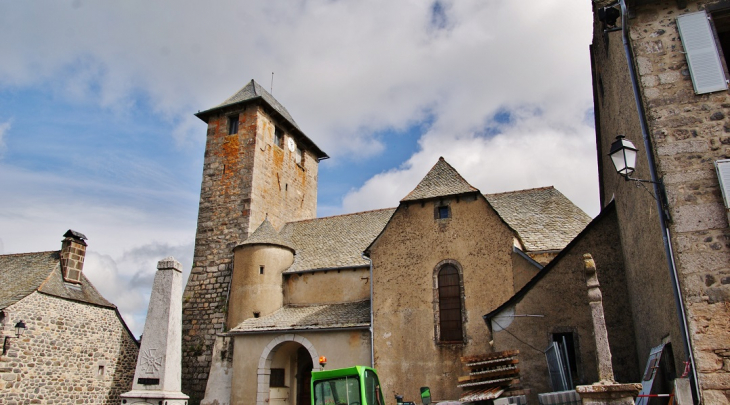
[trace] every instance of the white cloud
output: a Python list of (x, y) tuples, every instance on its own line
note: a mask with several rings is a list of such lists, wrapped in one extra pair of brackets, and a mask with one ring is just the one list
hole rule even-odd
[(0, 158), (1, 160), (6, 150), (6, 135), (10, 129), (11, 127), (11, 121), (6, 121), (8, 122), (0, 123)]

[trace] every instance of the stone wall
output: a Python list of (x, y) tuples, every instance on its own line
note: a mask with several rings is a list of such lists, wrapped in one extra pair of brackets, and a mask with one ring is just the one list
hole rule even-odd
[[(595, 342), (585, 279), (582, 254), (589, 253), (593, 254), (598, 270), (598, 276), (604, 298), (604, 310), (612, 352), (615, 377), (619, 382), (634, 382), (640, 380), (640, 367), (637, 360), (633, 330), (631, 308), (626, 296), (626, 284), (615, 210), (611, 209), (594, 222), (551, 263), (539, 280), (526, 294), (511, 306), (510, 314), (527, 315), (538, 315), (525, 317), (499, 317), (504, 311), (493, 319), (497, 324), (493, 337), (495, 351), (519, 350), (519, 364), (521, 381), (524, 388), (530, 389), (530, 401), (537, 403), (537, 394), (552, 391), (544, 351), (552, 341), (553, 334), (572, 334), (575, 347), (577, 372), (572, 375), (575, 385), (591, 384), (598, 381)], [(500, 331), (499, 326), (506, 328)]]
[[(430, 386), (433, 398), (458, 400), (463, 390), (456, 387), (458, 378), (463, 372), (459, 357), (491, 352), (489, 331), (482, 319), (483, 315), (493, 310), (514, 295), (512, 261), (513, 233), (481, 196), (473, 197), (462, 196), (407, 204), (402, 203), (371, 248), (373, 263), (373, 290), (375, 366), (379, 372), (385, 398), (393, 398), (394, 394), (404, 395), (408, 401), (419, 397), (419, 387)], [(456, 264), (461, 271), (464, 343), (441, 343), (438, 338), (438, 297), (435, 273), (441, 264), (447, 262)], [(450, 205), (451, 217), (447, 219), (434, 219), (434, 207), (442, 203)]]
[[(730, 276), (730, 234), (713, 161), (730, 157), (730, 99), (727, 90), (698, 96), (694, 92), (676, 22), (679, 15), (700, 10), (719, 2), (689, 1), (685, 9), (678, 9), (676, 1), (643, 2), (632, 10), (633, 19), (629, 20), (631, 45), (635, 59), (651, 144), (658, 174), (664, 180), (672, 222), (668, 226), (689, 325), (690, 342), (696, 361), (701, 386), (706, 400), (722, 398), (726, 404), (730, 395)], [(667, 336), (673, 343), (677, 373), (681, 374), (686, 356), (682, 348), (675, 305), (672, 297), (668, 266), (662, 243), (655, 203), (649, 193), (622, 180), (616, 174), (606, 154), (614, 136), (623, 133), (640, 148), (636, 177), (649, 179), (645, 147), (642, 140), (619, 31), (604, 35), (600, 23), (596, 22), (592, 49), (598, 126), (601, 190), (605, 200), (615, 195), (617, 204), (637, 333), (640, 338), (637, 345), (640, 361), (645, 362), (650, 347), (658, 345)]]
[[(196, 404), (204, 395), (216, 332), (224, 331), (229, 286), (233, 267), (233, 248), (247, 238), (267, 216), (278, 230), (285, 222), (312, 218), (316, 215), (317, 161), (310, 151), (304, 150), (303, 164), (297, 164), (293, 153), (288, 150), (286, 138), (282, 149), (273, 142), (275, 122), (262, 106), (254, 102), (224, 109), (217, 115), (209, 117), (193, 267), (185, 288), (183, 299), (183, 392), (189, 395), (191, 404)], [(228, 117), (239, 116), (239, 130), (237, 134), (228, 135)]]
[(119, 395), (131, 389), (139, 347), (114, 310), (62, 299), (35, 292), (4, 310), (9, 321), (3, 334), (14, 337), (12, 327), (17, 320), (23, 320), (28, 329), (20, 338), (11, 338), (8, 353), (0, 359), (0, 403), (13, 404), (67, 404), (76, 403), (117, 405), (121, 403)]

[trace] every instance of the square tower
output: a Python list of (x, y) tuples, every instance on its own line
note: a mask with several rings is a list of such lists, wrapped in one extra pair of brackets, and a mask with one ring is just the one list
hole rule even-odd
[(197, 403), (204, 394), (216, 332), (220, 332), (225, 324), (228, 292), (233, 262), (233, 248), (245, 240), (267, 216), (273, 226), (280, 229), (286, 222), (314, 218), (316, 213), (318, 161), (329, 157), (304, 134), (285, 108), (254, 80), (219, 105), (195, 115), (208, 124), (193, 266), (184, 294), (183, 317), (183, 391), (191, 396), (191, 403)]

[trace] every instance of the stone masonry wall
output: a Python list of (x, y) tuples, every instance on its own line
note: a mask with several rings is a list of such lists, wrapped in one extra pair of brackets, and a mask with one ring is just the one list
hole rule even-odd
[[(635, 57), (651, 139), (660, 177), (664, 179), (672, 221), (669, 226), (672, 245), (688, 318), (690, 338), (705, 403), (730, 404), (730, 232), (713, 161), (730, 158), (730, 97), (727, 91), (695, 95), (675, 20), (679, 15), (704, 9), (719, 2), (715, 1), (688, 2), (685, 9), (678, 9), (676, 0), (639, 5), (634, 11), (636, 18), (630, 20), (631, 44)], [(672, 345), (677, 348), (679, 341)]]
[[(278, 229), (287, 221), (312, 218), (316, 215), (317, 159), (305, 149), (303, 165), (295, 164), (293, 153), (288, 150), (285, 139), (284, 148), (273, 145), (274, 122), (261, 106), (253, 103), (245, 106), (234, 106), (209, 119), (193, 268), (187, 282), (183, 299), (183, 392), (189, 395), (191, 404), (197, 404), (204, 396), (216, 333), (224, 331), (225, 326), (229, 289), (233, 267), (233, 248), (247, 238), (268, 215), (271, 222)], [(228, 135), (228, 116), (239, 115), (239, 130), (237, 134)]]
[[(137, 360), (138, 346), (113, 309), (94, 306), (49, 296), (36, 292), (5, 309), (6, 316), (10, 319), (2, 335), (11, 336), (8, 354), (0, 358), (0, 404), (103, 404), (116, 405), (122, 403), (119, 395), (131, 389)], [(23, 320), (27, 327), (26, 332), (18, 339), (11, 328), (19, 320)]]

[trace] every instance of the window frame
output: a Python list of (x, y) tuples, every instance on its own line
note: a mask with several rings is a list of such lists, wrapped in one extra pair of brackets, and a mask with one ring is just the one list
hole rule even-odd
[(240, 120), (238, 115), (230, 115), (228, 116), (227, 117), (228, 131), (228, 135), (234, 135), (238, 133), (240, 124)]
[(276, 146), (282, 149), (284, 148), (285, 132), (284, 130), (277, 126), (275, 126), (273, 142)]
[[(436, 265), (433, 271), (433, 300), (434, 304), (433, 308), (434, 312), (434, 338), (436, 343), (440, 345), (461, 345), (465, 344), (465, 329), (467, 321), (466, 316), (466, 311), (464, 291), (464, 285), (463, 270), (460, 264), (454, 260), (448, 259), (440, 262)], [(441, 299), (441, 292), (439, 280), (439, 274), (447, 267), (453, 267), (456, 271), (458, 278), (458, 287), (459, 295), (458, 299), (459, 307), (459, 324), (461, 331), (459, 340), (446, 339), (442, 330), (443, 329)]]

